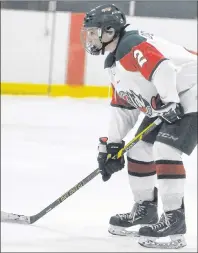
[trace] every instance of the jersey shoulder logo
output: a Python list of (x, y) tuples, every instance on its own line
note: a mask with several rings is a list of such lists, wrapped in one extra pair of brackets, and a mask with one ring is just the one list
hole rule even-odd
[(141, 30), (137, 31), (139, 32), (139, 35), (147, 39), (154, 39), (154, 34)]

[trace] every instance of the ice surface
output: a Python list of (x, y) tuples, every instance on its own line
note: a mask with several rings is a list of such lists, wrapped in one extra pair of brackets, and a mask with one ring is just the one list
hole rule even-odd
[[(109, 100), (86, 99), (78, 100), (67, 98), (27, 97), (1, 96), (1, 210), (8, 212), (29, 215), (37, 213), (97, 168), (96, 156), (97, 152), (98, 136), (106, 136), (109, 117)], [(134, 238), (119, 237), (110, 235), (107, 231), (110, 216), (118, 212), (127, 212), (131, 209), (133, 200), (129, 186), (126, 169), (115, 174), (110, 181), (103, 183), (99, 175), (60, 205), (34, 224), (30, 225), (22, 225), (1, 223), (1, 252), (11, 252), (40, 252), (70, 252), (74, 251), (85, 252), (159, 252), (159, 250), (147, 249), (140, 246)], [(177, 251), (197, 252), (197, 150), (189, 157), (184, 155), (184, 161), (187, 172), (186, 194), (185, 195), (188, 231), (186, 237), (188, 246)], [(127, 142), (133, 135), (133, 131), (126, 137)]]

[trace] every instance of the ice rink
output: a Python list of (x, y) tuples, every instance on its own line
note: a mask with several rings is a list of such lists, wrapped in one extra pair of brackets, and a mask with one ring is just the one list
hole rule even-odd
[[(96, 162), (98, 137), (107, 135), (107, 131), (109, 116), (109, 100), (85, 99), (79, 100), (68, 98), (61, 98), (9, 96), (1, 96), (1, 210), (26, 215), (36, 214), (98, 167)], [(126, 168), (120, 172), (113, 175), (112, 179), (104, 183), (99, 175), (85, 186), (45, 216), (32, 225), (25, 225), (1, 223), (1, 252), (9, 252), (40, 252), (118, 252), (159, 252), (159, 250), (151, 250), (141, 247), (137, 242), (136, 238), (110, 236), (107, 230), (110, 216), (119, 213), (129, 212), (132, 208), (133, 200), (129, 186)], [(186, 205), (186, 216), (188, 229), (186, 237), (188, 246), (172, 252), (197, 252), (197, 150), (189, 157), (184, 155), (184, 162), (187, 173), (187, 178), (185, 199)], [(125, 140), (128, 141), (133, 135), (132, 131)]]

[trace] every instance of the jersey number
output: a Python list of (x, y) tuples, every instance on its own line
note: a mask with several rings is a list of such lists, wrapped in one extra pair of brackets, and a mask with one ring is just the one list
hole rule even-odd
[(135, 50), (134, 53), (134, 57), (137, 59), (138, 63), (140, 66), (140, 67), (144, 66), (142, 65), (147, 62), (146, 58), (145, 58), (140, 50)]

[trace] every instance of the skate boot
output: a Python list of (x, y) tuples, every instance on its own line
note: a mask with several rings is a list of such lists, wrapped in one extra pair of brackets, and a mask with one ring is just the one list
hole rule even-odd
[(153, 225), (147, 225), (140, 228), (139, 233), (140, 237), (139, 242), (139, 244), (145, 247), (151, 248), (172, 249), (177, 249), (186, 246), (184, 235), (186, 233), (185, 212), (183, 207), (180, 207), (182, 208), (176, 210), (165, 212), (161, 217), (158, 223), (157, 223)]
[(139, 236), (138, 229), (135, 230), (136, 225), (140, 225), (138, 226), (149, 224), (153, 224), (157, 223), (158, 219), (157, 202), (157, 188), (155, 188), (154, 191), (154, 200), (152, 201), (145, 201), (141, 203), (135, 203), (133, 208), (131, 212), (122, 214), (118, 214), (114, 216), (111, 217), (109, 222), (110, 226), (109, 227), (108, 232), (114, 235), (127, 236)]

